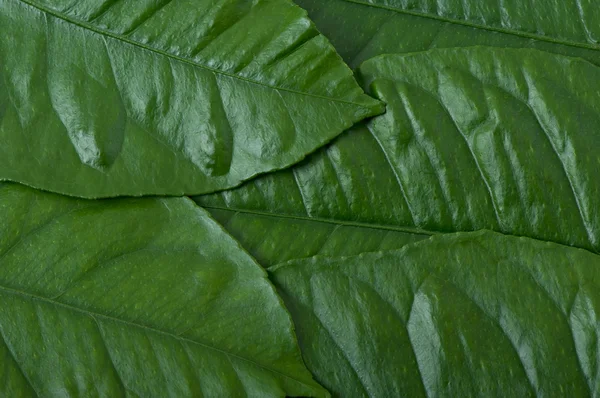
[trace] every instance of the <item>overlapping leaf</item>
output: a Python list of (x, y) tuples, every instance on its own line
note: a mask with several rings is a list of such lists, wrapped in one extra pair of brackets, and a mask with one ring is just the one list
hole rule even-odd
[[(600, 65), (598, 8), (586, 1), (569, 3), (371, 0), (300, 0), (352, 67), (383, 52), (401, 53), (369, 59), (359, 70), (365, 89), (389, 105), (387, 113), (353, 129), (297, 167), (260, 178), (234, 190), (196, 198), (267, 268), (293, 316), (305, 360), (317, 379), (338, 396), (461, 396), (598, 395), (597, 325), (600, 257), (569, 245), (600, 252), (600, 190), (594, 182), (600, 136), (600, 68), (572, 55)], [(358, 121), (381, 112), (382, 105), (364, 94), (326, 39), (316, 31), (302, 10), (287, 0), (174, 0), (142, 1), (0, 0), (0, 135), (6, 143), (0, 157), (0, 178), (72, 195), (87, 197), (156, 194), (195, 194), (227, 189), (255, 175), (292, 165)], [(288, 314), (257, 263), (203, 211), (184, 199), (77, 200), (9, 184), (0, 186), (0, 302), (0, 393), (12, 396), (108, 395), (113, 396), (326, 396), (303, 365)], [(484, 228), (532, 239), (487, 232), (447, 234)], [(478, 44), (498, 47), (451, 48)], [(446, 49), (401, 55), (437, 47)]]
[[(195, 199), (210, 208), (237, 239), (266, 265), (297, 258), (269, 269), (294, 319), (306, 362), (317, 378), (337, 396), (493, 396), (596, 395), (596, 354), (598, 256), (580, 249), (489, 232), (438, 235), (445, 232), (477, 230), (483, 228), (598, 250), (599, 221), (595, 198), (599, 197), (594, 178), (597, 165), (600, 70), (581, 60), (530, 50), (470, 48), (437, 50), (406, 56), (398, 55), (378, 57), (360, 67), (366, 88), (389, 105), (387, 113), (364, 125), (358, 126), (298, 167), (258, 179), (236, 190)], [(339, 5), (359, 2), (332, 1), (321, 5), (313, 18), (341, 22), (331, 37), (353, 66), (368, 57), (407, 44), (400, 52), (427, 49), (431, 44), (410, 49), (411, 39), (402, 37), (404, 29), (426, 39), (428, 31), (417, 24), (402, 24), (385, 6), (376, 9), (391, 22), (369, 20), (373, 15), (364, 7), (353, 16), (367, 28), (358, 29)], [(595, 62), (595, 42), (558, 44), (565, 25), (558, 24), (546, 37), (530, 32), (490, 32), (496, 30), (437, 19), (435, 46), (446, 47), (497, 38), (499, 47), (535, 47), (566, 54), (585, 56)], [(334, 256), (395, 248), (404, 249), (343, 258)], [(369, 36), (369, 26), (383, 33)], [(366, 46), (357, 45), (365, 37)], [(507, 33), (513, 40), (501, 39)]]
[(597, 365), (598, 317), (600, 309), (600, 257), (585, 250), (482, 231), (469, 233), (446, 234), (406, 246), (401, 250), (366, 254), (347, 258), (316, 257), (285, 263), (273, 269), (273, 278), (293, 316), (305, 360), (317, 379), (332, 391), (335, 396), (370, 397), (405, 396), (415, 397), (496, 396), (596, 396), (600, 387)]
[(359, 120), (382, 111), (381, 104), (365, 95), (333, 48), (307, 18), (304, 11), (287, 0), (248, 1), (244, 0), (79, 1), (61, 0), (1, 0), (0, 7), (0, 137), (5, 144), (0, 153), (0, 177), (52, 191), (83, 197), (154, 194), (200, 194), (230, 187), (256, 175), (293, 164)]
[(9, 397), (110, 396), (247, 396), (323, 396), (327, 393), (314, 382), (302, 363), (289, 317), (263, 271), (207, 214), (187, 199), (128, 199), (93, 201), (71, 199), (10, 184), (0, 187), (0, 307), (0, 395)]
[(258, 213), (250, 211), (233, 211), (213, 208), (209, 209), (213, 217), (256, 258), (262, 266), (267, 267), (293, 259), (311, 257), (316, 255), (329, 256), (345, 256), (367, 252), (398, 249), (407, 244), (428, 238), (433, 233), (412, 228), (401, 228), (378, 225), (356, 223), (333, 220), (288, 216), (280, 214)]
[[(355, 222), (388, 228), (413, 227), (434, 232), (468, 231), (485, 229), (537, 238), (594, 250), (600, 250), (600, 214), (597, 210), (600, 193), (595, 178), (599, 163), (596, 151), (600, 144), (600, 69), (584, 61), (537, 51), (475, 47), (463, 49), (441, 49), (407, 56), (395, 55), (378, 57), (364, 64), (360, 71), (372, 92), (387, 103), (387, 113), (350, 131), (325, 150), (313, 156), (301, 166), (262, 178), (234, 190), (195, 199), (206, 206), (234, 211), (272, 213), (345, 222)], [(239, 227), (233, 234), (243, 242), (249, 239)], [(258, 256), (278, 255), (273, 250), (264, 249)]]
[(519, 48), (533, 48), (586, 59), (600, 66), (600, 9), (594, 1), (587, 0), (565, 1), (503, 0), (490, 1), (468, 0), (418, 0), (414, 1), (400, 0), (295, 0), (297, 4), (305, 8), (322, 33), (328, 37), (347, 62), (354, 68), (364, 61), (374, 56), (386, 53), (406, 53), (422, 51), (430, 49), (480, 45)]

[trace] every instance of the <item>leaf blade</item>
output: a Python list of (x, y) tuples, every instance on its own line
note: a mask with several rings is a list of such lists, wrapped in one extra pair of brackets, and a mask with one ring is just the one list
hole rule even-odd
[(266, 268), (295, 259), (311, 257), (316, 255), (329, 257), (346, 256), (367, 252), (397, 249), (407, 244), (428, 238), (433, 233), (412, 228), (397, 228), (380, 225), (364, 224), (332, 220), (293, 216), (244, 210), (238, 210), (222, 207), (205, 207), (212, 217), (224, 227), (257, 261), (261, 265)]
[[(395, 250), (334, 259), (319, 257), (288, 262), (272, 269), (272, 278), (280, 291), (297, 324), (304, 326), (297, 329), (305, 360), (318, 379), (336, 395), (376, 396), (388, 392), (417, 396), (477, 394), (500, 396), (511, 394), (534, 396), (558, 391), (586, 395), (598, 390), (598, 383), (588, 364), (596, 353), (588, 344), (595, 334), (594, 318), (597, 306), (597, 255), (583, 250), (530, 239), (506, 236), (488, 231), (439, 235)], [(345, 355), (353, 363), (354, 371), (349, 371), (338, 359)], [(361, 383), (348, 377), (357, 372)]]
[[(40, 396), (103, 394), (122, 396), (130, 392), (139, 395), (187, 396), (246, 393), (273, 396), (289, 394), (326, 395), (325, 391), (312, 381), (297, 351), (290, 319), (261, 268), (202, 210), (186, 199), (129, 199), (86, 202), (41, 192), (8, 183), (0, 188), (0, 211), (7, 217), (0, 234), (2, 250), (0, 261), (0, 296), (4, 304), (0, 310), (0, 328), (4, 343), (14, 359), (6, 374), (21, 369), (28, 383), (18, 388), (32, 388)], [(8, 394), (11, 385), (2, 386)]]
[[(5, 86), (0, 133), (13, 147), (4, 153), (8, 171), (1, 177), (58, 192), (90, 198), (122, 195), (163, 194), (178, 195), (213, 191), (234, 186), (258, 174), (293, 164), (331, 139), (358, 120), (381, 111), (381, 105), (361, 92), (352, 75), (323, 36), (319, 35), (303, 11), (286, 0), (262, 2), (251, 7), (244, 2), (206, 2), (166, 1), (158, 9), (142, 1), (133, 6), (122, 2), (108, 3), (81, 2), (77, 4), (57, 0), (50, 2), (2, 2), (0, 12), (7, 39), (0, 42), (0, 51), (4, 52), (2, 72)], [(285, 16), (285, 25), (273, 24), (271, 16), (278, 13)], [(171, 17), (187, 14), (178, 24), (169, 23)], [(202, 49), (190, 47), (190, 43), (210, 45)], [(22, 159), (29, 159), (29, 168), (24, 168)], [(128, 12), (118, 13), (123, 6), (129, 7)], [(70, 43), (71, 50), (65, 51), (64, 42)], [(267, 22), (257, 26), (252, 20)], [(216, 28), (225, 30), (215, 35)], [(57, 164), (65, 167), (48, 167)]]
[[(593, 202), (598, 195), (593, 179), (597, 156), (593, 152), (598, 145), (597, 120), (600, 109), (594, 85), (600, 78), (599, 68), (582, 60), (531, 50), (474, 47), (461, 49), (440, 49), (408, 55), (392, 55), (376, 57), (362, 65), (361, 76), (370, 92), (387, 102), (387, 113), (353, 128), (326, 148), (292, 169), (263, 177), (234, 190), (195, 198), (203, 206), (268, 213), (390, 227), (407, 227), (437, 233), (490, 229), (507, 234), (526, 236), (597, 251), (598, 222)], [(236, 231), (239, 240), (253, 240)]]
[(336, 0), (322, 4), (313, 0), (297, 0), (298, 4), (307, 10), (319, 28), (332, 42), (346, 61), (354, 68), (369, 58), (386, 53), (411, 53), (430, 49), (480, 45), (519, 48), (533, 48), (575, 57), (580, 57), (598, 65), (600, 61), (598, 40), (600, 32), (589, 32), (589, 26), (594, 26), (598, 17), (597, 10), (584, 2), (575, 2), (553, 7), (533, 2), (510, 2), (482, 4), (474, 1), (458, 3), (447, 1), (438, 2), (437, 7), (425, 1), (408, 3), (399, 1), (379, 1)]

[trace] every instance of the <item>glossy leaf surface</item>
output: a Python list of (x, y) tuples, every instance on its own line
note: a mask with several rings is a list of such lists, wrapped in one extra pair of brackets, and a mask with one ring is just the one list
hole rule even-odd
[(600, 188), (595, 180), (599, 164), (597, 150), (600, 146), (600, 68), (581, 60), (532, 50), (499, 49), (475, 47), (464, 49), (441, 49), (407, 56), (395, 55), (377, 57), (364, 64), (360, 71), (371, 92), (387, 103), (387, 114), (375, 118), (365, 126), (356, 127), (300, 166), (258, 179), (232, 191), (196, 198), (202, 205), (235, 210), (246, 210), (387, 226), (414, 227), (433, 232), (449, 232), (488, 229), (576, 246), (596, 251), (600, 249)]
[(201, 209), (187, 199), (127, 199), (96, 201), (77, 200), (33, 190), (14, 184), (4, 184), (0, 189), (0, 310), (0, 395), (9, 397), (118, 396), (194, 397), (203, 396), (322, 396), (327, 393), (314, 382), (302, 362), (293, 332), (291, 320), (261, 267)]
[(324, 37), (318, 33), (303, 10), (287, 0), (250, 1), (246, 0), (77, 1), (63, 0), (1, 0), (0, 11), (0, 137), (5, 144), (0, 153), (0, 178), (60, 193), (90, 198), (123, 195), (164, 194), (175, 195), (204, 193), (231, 187), (256, 175), (293, 164), (363, 118), (382, 112), (382, 105), (365, 95), (355, 82), (351, 72)]
[(411, 53), (430, 49), (481, 45), (518, 48), (533, 48), (576, 57), (581, 57), (600, 66), (600, 7), (592, 0), (561, 1), (557, 0), (494, 0), (490, 1), (470, 0), (418, 0), (414, 1), (400, 0), (294, 0), (307, 10), (321, 32), (329, 38), (338, 51), (353, 68), (358, 67), (360, 63), (374, 56), (386, 53)]
[(597, 370), (598, 314), (600, 310), (600, 257), (584, 250), (523, 238), (512, 237), (486, 231), (439, 235), (394, 251), (375, 253), (336, 259), (320, 257), (289, 262), (273, 269), (272, 277), (293, 317), (305, 360), (317, 379), (337, 396), (367, 397), (402, 396), (418, 397), (455, 396), (518, 397), (537, 396), (596, 396), (600, 386)]
[(400, 228), (322, 219), (308, 219), (304, 217), (285, 216), (280, 214), (259, 213), (251, 211), (237, 211), (208, 208), (211, 214), (264, 268), (290, 260), (311, 257), (316, 255), (327, 256), (346, 256), (369, 252), (398, 249), (407, 244), (428, 238), (432, 233), (412, 228)]

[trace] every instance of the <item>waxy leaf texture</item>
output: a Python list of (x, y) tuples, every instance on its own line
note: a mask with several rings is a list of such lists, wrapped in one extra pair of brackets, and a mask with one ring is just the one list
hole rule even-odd
[[(236, 212), (254, 212), (289, 215), (309, 220), (313, 218), (370, 225), (377, 228), (402, 230), (405, 226), (436, 233), (487, 229), (580, 247), (595, 251), (600, 250), (600, 213), (597, 209), (600, 188), (595, 180), (600, 164), (596, 153), (600, 143), (600, 68), (585, 61), (534, 50), (473, 47), (461, 49), (441, 49), (410, 55), (390, 55), (377, 57), (362, 65), (360, 73), (369, 91), (387, 103), (387, 113), (351, 130), (330, 146), (299, 166), (252, 181), (237, 189), (195, 199), (204, 206)], [(245, 231), (239, 229), (232, 233), (243, 242)]]
[(397, 249), (407, 244), (428, 238), (432, 233), (428, 231), (421, 231), (415, 228), (397, 228), (380, 225), (364, 224), (332, 220), (290, 216), (273, 213), (259, 213), (251, 211), (237, 211), (209, 208), (211, 215), (235, 238), (240, 242), (243, 246), (262, 266), (267, 267), (290, 260), (316, 256), (347, 256), (368, 252)]
[(550, 0), (539, 1), (533, 0), (414, 0), (294, 0), (298, 4), (305, 8), (321, 32), (327, 36), (343, 58), (355, 69), (364, 61), (377, 55), (385, 54), (418, 52), (434, 48), (466, 47), (480, 45), (508, 48), (532, 48), (585, 59), (600, 66), (600, 7), (592, 0), (578, 0), (572, 1)]
[(287, 0), (246, 1), (182, 0), (128, 2), (124, 1), (0, 0), (0, 137), (5, 144), (0, 153), (0, 179), (15, 181), (38, 188), (85, 198), (157, 194), (174, 195), (206, 193), (231, 187), (258, 174), (292, 165), (361, 119), (384, 111), (382, 105), (362, 92), (349, 70), (326, 39), (315, 29), (303, 10)]
[(600, 8), (591, 0), (564, 1), (510, 0), (296, 0), (213, 0), (0, 0), (0, 182), (0, 203), (0, 396), (15, 397), (475, 397), (594, 397), (600, 395), (599, 317), (600, 311), (600, 155)]
[(0, 318), (0, 395), (8, 397), (101, 396), (119, 397), (124, 396), (275, 396), (326, 396), (326, 392), (314, 382), (302, 362), (289, 316), (260, 266), (202, 210), (185, 198), (156, 198), (89, 201), (40, 192), (14, 184), (4, 184), (0, 188)]
[(272, 269), (272, 277), (293, 316), (306, 363), (317, 379), (337, 397), (463, 397), (596, 396), (600, 387), (600, 380), (597, 376), (597, 335), (600, 306), (600, 257), (584, 250), (530, 239), (506, 236), (488, 231), (440, 235), (407, 246), (397, 251), (378, 252), (343, 258), (316, 257), (284, 263)]

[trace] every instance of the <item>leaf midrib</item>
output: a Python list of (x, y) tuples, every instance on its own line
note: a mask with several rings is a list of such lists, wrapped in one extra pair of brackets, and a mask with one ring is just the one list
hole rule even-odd
[(18, 0), (18, 1), (55, 18), (93, 32), (102, 36), (106, 36), (119, 41), (162, 56), (190, 65), (207, 70), (213, 73), (225, 76), (278, 91), (283, 91), (299, 95), (327, 100), (330, 101), (359, 107), (365, 109), (369, 109), (367, 106), (350, 101), (306, 92), (299, 91), (289, 88), (270, 85), (235, 74), (230, 73), (206, 66), (190, 60), (141, 43), (103, 29), (96, 28), (91, 24), (80, 21), (58, 12), (48, 7), (36, 4), (30, 0)]
[[(474, 233), (482, 231), (489, 231), (506, 236), (510, 236), (518, 238), (526, 238), (545, 243), (550, 243), (566, 247), (582, 250), (594, 255), (600, 255), (600, 253), (587, 248), (553, 240), (543, 239), (529, 235), (522, 235), (504, 232), (487, 228), (483, 228), (472, 230), (437, 231), (421, 229), (414, 227), (403, 227), (399, 226), (360, 222), (331, 219), (307, 216), (303, 216), (263, 211), (209, 205), (205, 205), (198, 203), (197, 205), (207, 210), (227, 211), (229, 212), (277, 218), (305, 221), (316, 222), (342, 226), (382, 230), (420, 235), (436, 236), (450, 234)], [(276, 264), (266, 269), (271, 272), (281, 265), (296, 260), (289, 260), (282, 263)], [(413, 242), (408, 245), (415, 245), (422, 242)], [(352, 257), (356, 255), (351, 255), (347, 257)], [(392, 249), (395, 250), (403, 250), (401, 249)]]
[(454, 19), (437, 15), (422, 12), (406, 10), (389, 6), (370, 3), (360, 0), (339, 0), (346, 2), (390, 11), (398, 13), (431, 19), (458, 25), (461, 25), (489, 31), (513, 35), (515, 36), (539, 40), (551, 43), (574, 47), (600, 51), (600, 46), (596, 45), (559, 39), (543, 35), (524, 32), (519, 30), (496, 27), (476, 23), (464, 20)]
[(363, 228), (384, 230), (423, 235), (435, 235), (453, 232), (441, 232), (425, 230), (417, 228), (395, 226), (391, 225), (373, 224), (369, 223), (322, 218), (317, 217), (303, 216), (254, 210), (242, 209), (208, 205), (197, 204), (205, 209), (210, 210), (228, 211), (230, 212), (278, 218), (306, 221), (317, 222), (342, 226)]
[(182, 342), (189, 343), (200, 346), (206, 349), (214, 351), (231, 358), (249, 363), (255, 366), (272, 373), (289, 379), (311, 389), (315, 387), (292, 376), (273, 369), (271, 369), (248, 358), (232, 353), (228, 352), (216, 347), (184, 337), (176, 335), (170, 332), (143, 325), (133, 322), (80, 308), (44, 297), (16, 289), (0, 285), (0, 295), (5, 294), (22, 297), (26, 299), (39, 301), (87, 316), (96, 321), (102, 319), (123, 324), (130, 327), (137, 328), (171, 338)]

